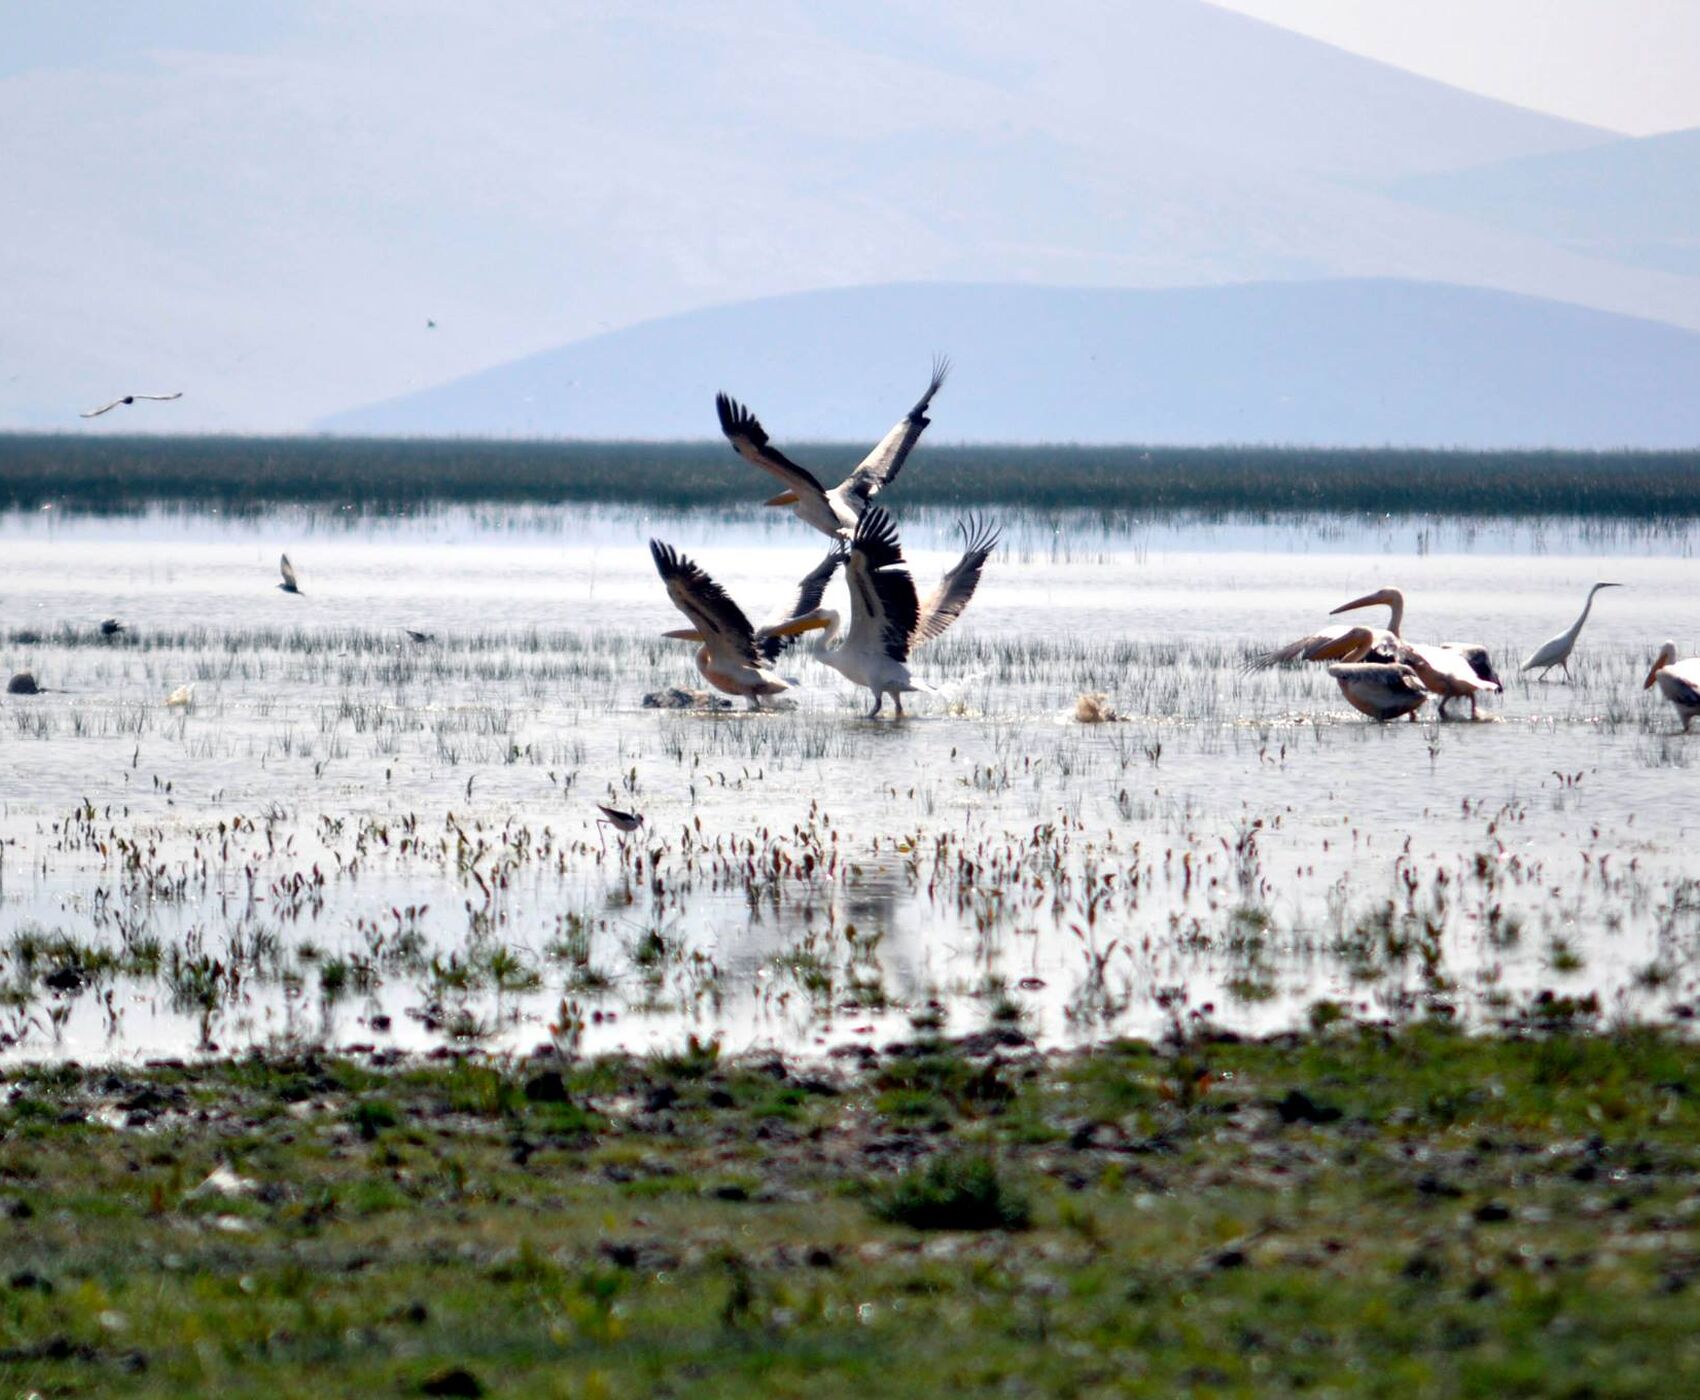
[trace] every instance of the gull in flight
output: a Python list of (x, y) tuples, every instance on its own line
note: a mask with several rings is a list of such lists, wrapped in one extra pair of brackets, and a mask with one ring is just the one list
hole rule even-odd
[(292, 594), (301, 595), (295, 570), (286, 553), (280, 556), (280, 569), (283, 580), (276, 586), (282, 591)]
[(716, 405), (722, 431), (740, 456), (780, 479), (787, 489), (763, 503), (771, 507), (790, 505), (798, 519), (831, 536), (848, 538), (876, 494), (896, 479), (906, 459), (931, 421), (925, 413), (949, 372), (949, 360), (941, 356), (934, 361), (931, 379), (924, 394), (843, 482), (829, 490), (810, 472), (771, 446), (768, 435), (752, 412), (724, 393), (717, 394)]
[(867, 717), (879, 715), (886, 693), (892, 695), (897, 715), (903, 715), (901, 694), (929, 688), (912, 678), (908, 665), (911, 649), (942, 634), (959, 618), (973, 596), (984, 567), (999, 538), (999, 532), (971, 519), (960, 526), (966, 549), (925, 602), (920, 600), (889, 513), (875, 506), (860, 517), (848, 549), (847, 575), (851, 593), (851, 625), (842, 642), (834, 646), (841, 620), (838, 613), (824, 608), (799, 621), (821, 620), (826, 629), (814, 656), (856, 684), (874, 691), (874, 704)]
[(167, 394), (127, 394), (92, 410), (81, 412), (80, 417), (91, 418), (102, 415), (117, 407), (132, 405), (139, 400), (162, 401), (171, 401), (183, 397), (182, 390)]
[(800, 582), (793, 598), (774, 621), (757, 629), (725, 590), (694, 562), (663, 542), (650, 540), (652, 557), (672, 601), (693, 625), (662, 634), (670, 638), (700, 643), (695, 659), (698, 670), (712, 686), (728, 694), (745, 697), (751, 710), (761, 709), (761, 698), (788, 690), (792, 684), (772, 668), (798, 634), (828, 625), (817, 610), (827, 585), (843, 558), (836, 548)]

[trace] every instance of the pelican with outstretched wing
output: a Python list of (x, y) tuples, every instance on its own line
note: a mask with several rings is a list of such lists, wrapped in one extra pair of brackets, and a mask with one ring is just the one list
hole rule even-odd
[(138, 400), (161, 401), (172, 401), (183, 397), (182, 391), (164, 394), (146, 394), (140, 393), (126, 394), (92, 410), (82, 412), (80, 416), (87, 418), (100, 416), (120, 406), (134, 405)]
[(761, 698), (788, 690), (792, 684), (773, 670), (774, 664), (801, 633), (828, 626), (818, 610), (822, 595), (842, 560), (842, 552), (836, 548), (799, 583), (796, 593), (774, 621), (757, 629), (724, 589), (695, 563), (664, 542), (651, 539), (651, 556), (675, 606), (686, 616), (692, 626), (663, 633), (666, 637), (700, 644), (695, 659), (698, 670), (712, 686), (728, 694), (745, 697), (751, 709), (761, 709)]
[(870, 718), (880, 713), (886, 695), (891, 694), (898, 716), (903, 714), (901, 694), (926, 689), (910, 675), (908, 663), (911, 649), (942, 634), (959, 618), (976, 591), (983, 569), (999, 538), (998, 531), (971, 519), (960, 526), (966, 550), (927, 599), (920, 600), (889, 513), (877, 505), (861, 515), (848, 548), (847, 574), (851, 597), (851, 625), (842, 642), (835, 644), (841, 624), (839, 613), (821, 608), (811, 615), (825, 621), (825, 632), (814, 655), (853, 682), (875, 692)]
[(813, 474), (772, 446), (765, 430), (752, 412), (724, 393), (717, 394), (716, 405), (722, 431), (740, 457), (779, 478), (787, 489), (763, 503), (769, 507), (790, 506), (799, 519), (830, 536), (849, 537), (875, 495), (894, 480), (930, 421), (925, 412), (949, 373), (949, 360), (941, 356), (934, 361), (931, 380), (924, 394), (842, 483), (828, 490)]
[(1667, 641), (1661, 647), (1644, 684), (1644, 690), (1657, 684), (1662, 694), (1675, 708), (1682, 720), (1682, 732), (1687, 733), (1694, 718), (1700, 714), (1700, 656), (1678, 661), (1675, 642)]
[[(1429, 691), (1440, 698), (1439, 712), (1446, 718), (1446, 706), (1453, 700), (1468, 699), (1475, 718), (1480, 695), (1499, 692), (1502, 687), (1485, 646), (1477, 643), (1418, 644), (1405, 641), (1401, 634), (1405, 605), (1404, 596), (1400, 589), (1387, 587), (1353, 600), (1332, 610), (1331, 616), (1368, 607), (1387, 606), (1390, 613), (1386, 629), (1341, 626), (1325, 629), (1282, 648), (1257, 656), (1247, 663), (1248, 669), (1261, 669), (1285, 662), (1308, 661), (1401, 665), (1415, 673)], [(1362, 632), (1371, 634), (1371, 645), (1362, 646)]]

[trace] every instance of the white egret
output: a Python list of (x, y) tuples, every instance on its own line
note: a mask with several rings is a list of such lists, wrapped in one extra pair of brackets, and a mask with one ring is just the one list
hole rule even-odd
[(1570, 679), (1568, 659), (1591, 610), (1596, 595), (1601, 589), (1624, 586), (1613, 582), (1596, 582), (1589, 591), (1583, 610), (1572, 626), (1566, 631), (1555, 636), (1544, 643), (1522, 663), (1521, 670), (1525, 672), (1539, 668), (1542, 680), (1555, 665), (1561, 668), (1567, 680)]

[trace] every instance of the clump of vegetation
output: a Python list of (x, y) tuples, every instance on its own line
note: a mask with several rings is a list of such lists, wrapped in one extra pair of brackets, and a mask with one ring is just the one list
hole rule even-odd
[(920, 1167), (905, 1172), (873, 1196), (869, 1205), (877, 1218), (923, 1230), (1024, 1230), (1031, 1224), (1031, 1206), (1025, 1195), (1007, 1181), (990, 1155), (976, 1152), (947, 1152), (936, 1154)]

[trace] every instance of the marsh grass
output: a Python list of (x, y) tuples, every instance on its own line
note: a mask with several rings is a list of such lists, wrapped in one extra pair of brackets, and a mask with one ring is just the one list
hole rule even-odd
[[(900, 487), (905, 505), (1121, 511), (1445, 512), (1468, 516), (1555, 514), (1675, 519), (1700, 514), (1700, 455), (1690, 452), (1498, 452), (1244, 447), (930, 445), (925, 446), (925, 469), (906, 473)], [(750, 473), (733, 468), (724, 443), (512, 442), (474, 440), (105, 436), (0, 434), (0, 506), (34, 510), (47, 501), (90, 512), (127, 512), (158, 502), (186, 502), (227, 512), (255, 511), (280, 502), (350, 505), (364, 511), (408, 509), (435, 502), (640, 502), (662, 508), (731, 506), (751, 499)], [(801, 444), (822, 473), (852, 469), (866, 447), (843, 444)]]

